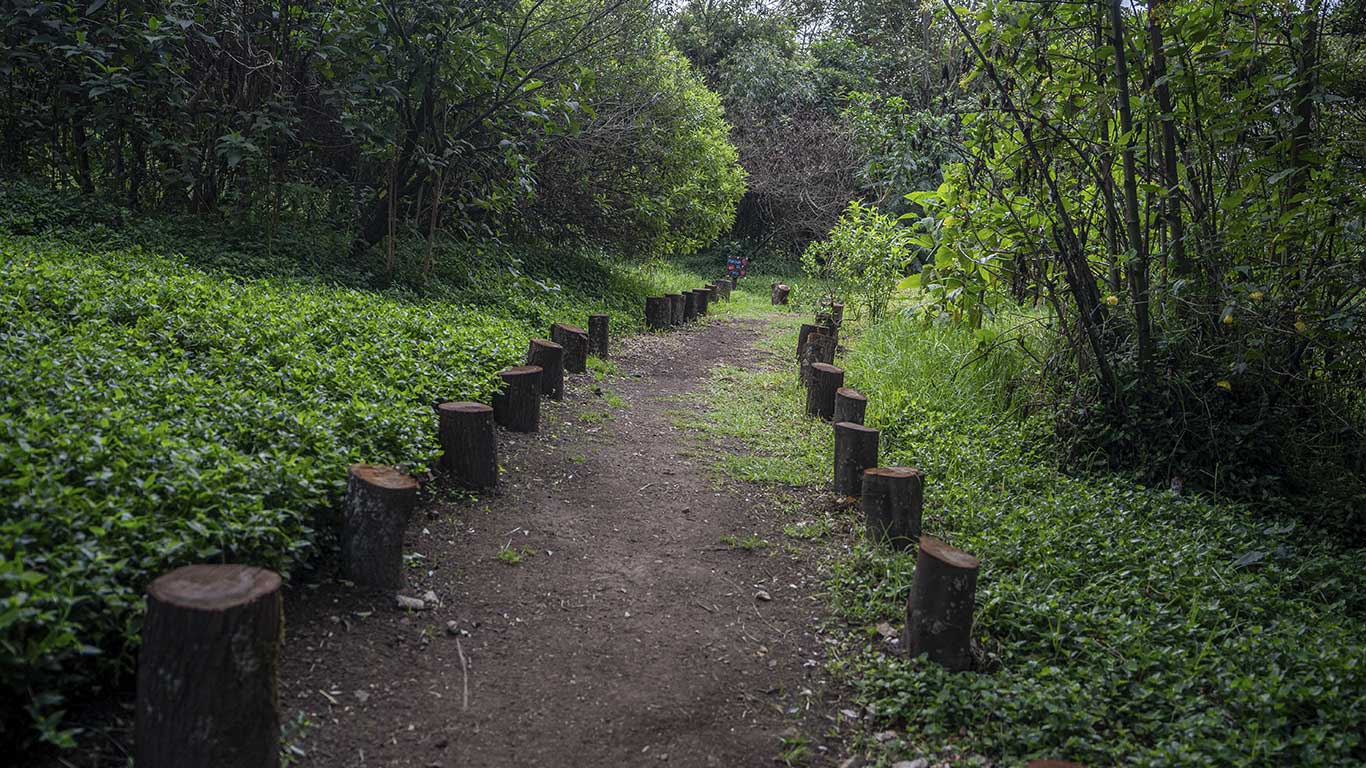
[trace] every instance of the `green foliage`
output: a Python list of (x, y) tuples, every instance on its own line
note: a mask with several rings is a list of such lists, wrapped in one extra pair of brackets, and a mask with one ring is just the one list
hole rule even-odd
[(894, 219), (869, 206), (854, 201), (850, 203), (827, 240), (810, 244), (803, 253), (802, 265), (807, 275), (827, 283), (836, 295), (843, 298), (872, 323), (878, 322), (886, 312), (907, 270), (910, 232)]
[(849, 126), (863, 164), (860, 173), (865, 193), (871, 196), (880, 208), (889, 213), (899, 214), (907, 212), (912, 206), (907, 205), (906, 196), (910, 193), (938, 187), (942, 179), (942, 166), (960, 160), (954, 145), (954, 117), (927, 110), (913, 110), (906, 100), (897, 96), (881, 97), (874, 93), (856, 92), (851, 94), (842, 115)]

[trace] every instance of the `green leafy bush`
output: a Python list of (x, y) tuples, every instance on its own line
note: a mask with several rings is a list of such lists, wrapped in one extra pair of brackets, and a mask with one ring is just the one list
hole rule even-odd
[(844, 297), (872, 323), (876, 323), (886, 311), (907, 269), (910, 231), (898, 224), (897, 219), (879, 212), (878, 208), (851, 201), (827, 240), (810, 243), (802, 254), (802, 267), (809, 276), (828, 283), (837, 296)]

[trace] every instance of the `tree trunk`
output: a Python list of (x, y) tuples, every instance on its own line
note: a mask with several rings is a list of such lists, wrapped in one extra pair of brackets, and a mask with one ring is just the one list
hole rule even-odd
[(449, 402), (438, 405), (439, 437), (443, 452), (441, 465), (454, 482), (466, 488), (477, 490), (494, 488), (497, 484), (498, 472), (494, 410), (488, 405), (472, 402)]
[(907, 607), (905, 646), (912, 658), (924, 655), (952, 672), (970, 669), (972, 660), (970, 647), (976, 583), (980, 562), (977, 558), (929, 536), (922, 536)]
[(645, 301), (645, 324), (648, 330), (662, 330), (671, 327), (671, 309), (667, 297), (648, 297)]
[(1162, 167), (1165, 192), (1163, 199), (1163, 217), (1169, 229), (1169, 245), (1174, 271), (1179, 276), (1188, 275), (1191, 271), (1185, 249), (1184, 225), (1181, 214), (1175, 118), (1168, 82), (1162, 28), (1165, 4), (1162, 0), (1149, 0), (1148, 20), (1152, 60), (1152, 74), (1160, 114), (1162, 150)]
[(158, 578), (148, 588), (137, 674), (137, 709), (135, 731), (136, 764), (141, 768), (177, 768), (212, 765), (216, 768), (275, 768), (279, 765), (278, 664), (283, 625), (280, 577), (269, 570), (240, 565), (194, 565), (180, 568)]
[(538, 431), (542, 370), (539, 366), (519, 366), (506, 369), (499, 374), (504, 383), (503, 387), (494, 397), (493, 406), (495, 422), (512, 431), (531, 433)]
[(1115, 51), (1115, 70), (1121, 131), (1124, 137), (1122, 153), (1123, 165), (1123, 192), (1125, 200), (1125, 221), (1128, 243), (1133, 255), (1130, 261), (1129, 276), (1130, 287), (1135, 309), (1135, 329), (1137, 345), (1140, 381), (1146, 383), (1148, 364), (1152, 356), (1151, 324), (1149, 314), (1148, 264), (1147, 251), (1139, 230), (1139, 205), (1136, 176), (1135, 146), (1126, 53), (1122, 0), (1110, 0), (1111, 42)]
[(403, 533), (417, 499), (418, 481), (395, 466), (355, 464), (350, 467), (341, 538), (342, 570), (344, 577), (360, 587), (392, 592), (403, 587), (402, 560)]
[(864, 514), (866, 537), (869, 543), (907, 550), (913, 549), (920, 537), (923, 505), (923, 475), (918, 469), (906, 467), (874, 467), (863, 472), (861, 505)]
[(588, 350), (588, 335), (584, 330), (568, 324), (558, 323), (551, 326), (551, 340), (561, 345), (565, 349), (564, 370), (569, 373), (582, 373), (586, 371), (586, 366)]
[(836, 391), (835, 398), (834, 412), (831, 420), (835, 423), (846, 422), (864, 424), (867, 401), (867, 397), (855, 389), (847, 387), (841, 387)]
[(829, 422), (834, 414), (836, 391), (843, 386), (845, 371), (833, 365), (824, 363), (816, 363), (811, 366), (811, 379), (807, 390), (806, 413), (808, 417), (818, 417)]
[(527, 366), (537, 366), (542, 368), (541, 393), (557, 401), (563, 399), (564, 387), (564, 370), (565, 350), (560, 344), (544, 339), (531, 339), (526, 360)]
[(863, 471), (877, 466), (879, 441), (879, 431), (860, 425), (846, 422), (834, 424), (835, 443), (834, 452), (834, 493), (839, 496), (855, 496), (861, 493)]
[(590, 314), (588, 324), (589, 346), (589, 353), (605, 360), (609, 355), (609, 337), (610, 315), (604, 314)]

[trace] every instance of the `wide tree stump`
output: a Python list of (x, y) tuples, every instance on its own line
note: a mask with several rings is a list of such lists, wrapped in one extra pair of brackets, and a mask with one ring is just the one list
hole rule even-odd
[(803, 323), (799, 329), (799, 334), (796, 352), (796, 358), (800, 361), (810, 336), (814, 333), (821, 333), (821, 328), (817, 325)]
[(976, 585), (980, 562), (977, 558), (930, 536), (922, 536), (907, 607), (905, 643), (911, 657), (925, 656), (951, 671), (967, 670), (971, 665), (970, 644)]
[(684, 298), (684, 322), (691, 322), (697, 318), (698, 314), (698, 296), (692, 291), (685, 291), (682, 295)]
[(419, 482), (397, 467), (384, 465), (354, 464), (349, 468), (348, 489), (344, 502), (341, 538), (341, 556), (343, 577), (360, 587), (395, 592), (403, 586), (402, 559), (403, 533), (416, 502)]
[(903, 467), (875, 467), (863, 471), (861, 505), (865, 520), (865, 532), (867, 540), (874, 545), (884, 545), (903, 550), (909, 550), (915, 546), (920, 537), (923, 502), (923, 474), (917, 468)]
[(503, 370), (499, 375), (503, 380), (503, 387), (493, 398), (494, 415), (496, 422), (512, 431), (529, 433), (538, 431), (542, 370), (539, 366), (517, 366)]
[(568, 324), (558, 323), (551, 327), (551, 340), (565, 349), (564, 370), (568, 373), (585, 373), (588, 351), (588, 334), (580, 328)]
[(279, 765), (278, 664), (283, 628), (280, 577), (272, 571), (243, 565), (194, 565), (176, 569), (156, 579), (149, 587), (138, 663), (135, 738), (135, 760), (138, 768), (184, 768), (188, 766), (213, 766), (217, 768), (274, 768)]
[(560, 344), (544, 339), (531, 339), (526, 360), (526, 365), (542, 367), (543, 373), (541, 379), (541, 393), (555, 400), (562, 400), (564, 391), (564, 368), (565, 350)]
[(466, 488), (478, 490), (494, 488), (497, 484), (498, 472), (494, 410), (491, 406), (473, 402), (449, 402), (438, 405), (439, 439), (443, 451), (441, 465), (454, 482)]
[(856, 496), (862, 491), (862, 475), (865, 470), (878, 466), (879, 431), (865, 426), (846, 422), (834, 424), (835, 442), (833, 468), (833, 489), (837, 496)]
[(666, 297), (650, 297), (645, 300), (645, 324), (648, 330), (662, 330), (671, 326), (671, 308)]
[(788, 304), (791, 290), (790, 286), (781, 283), (773, 284), (771, 302), (774, 305), (784, 305)]
[(710, 292), (705, 289), (696, 289), (692, 292), (697, 297), (698, 315), (703, 316), (707, 315), (709, 310), (710, 296)]
[(835, 400), (834, 413), (831, 420), (836, 423), (841, 422), (847, 422), (863, 424), (865, 420), (867, 397), (855, 389), (848, 387), (840, 387), (835, 394)]
[(817, 363), (833, 364), (836, 347), (834, 340), (823, 333), (813, 333), (808, 336), (807, 343), (799, 367), (799, 381), (804, 386), (809, 386), (812, 378), (812, 366)]
[(609, 355), (609, 338), (610, 314), (589, 314), (588, 328), (589, 344), (589, 353), (605, 360)]
[(671, 316), (671, 325), (675, 326), (680, 326), (684, 323), (685, 311), (685, 297), (681, 294), (668, 294), (668, 298), (670, 302)]
[(843, 384), (845, 372), (836, 366), (824, 363), (814, 363), (811, 368), (811, 380), (807, 390), (806, 412), (808, 417), (817, 417), (827, 421), (833, 418), (836, 392)]

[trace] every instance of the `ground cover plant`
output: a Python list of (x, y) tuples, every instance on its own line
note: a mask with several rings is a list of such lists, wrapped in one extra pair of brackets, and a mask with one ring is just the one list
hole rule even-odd
[[(968, 764), (1020, 765), (1027, 758), (1064, 757), (1089, 765), (1350, 765), (1366, 760), (1366, 745), (1358, 726), (1366, 715), (1366, 611), (1363, 554), (1270, 507), (1151, 488), (1116, 475), (1072, 475), (1063, 470), (1049, 424), (1017, 415), (1015, 385), (1028, 359), (1003, 346), (988, 354), (981, 335), (962, 328), (897, 319), (865, 331), (842, 361), (851, 384), (870, 396), (868, 422), (882, 430), (882, 464), (916, 465), (927, 473), (925, 529), (984, 560), (977, 596), (974, 671), (955, 674), (870, 644), (879, 623), (902, 624), (915, 557), (866, 548), (855, 508), (839, 516), (829, 535), (827, 597), (848, 641), (831, 665), (851, 686), (877, 730), (892, 728), (900, 735), (874, 749), (885, 762), (923, 755)], [(718, 371), (703, 422), (744, 441), (744, 413), (763, 412), (766, 426), (745, 443), (759, 458), (737, 458), (748, 476), (787, 486), (800, 478), (825, 483), (828, 426), (804, 419), (798, 390), (781, 384), (793, 371), (745, 372)]]

